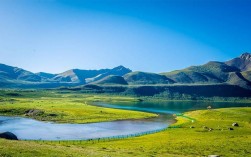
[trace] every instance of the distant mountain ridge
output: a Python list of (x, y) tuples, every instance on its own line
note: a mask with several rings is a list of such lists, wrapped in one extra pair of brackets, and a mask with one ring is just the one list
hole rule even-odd
[(176, 83), (185, 84), (183, 83), (196, 84), (200, 83), (205, 84), (222, 83), (226, 83), (240, 86), (247, 89), (251, 89), (251, 85), (250, 83), (251, 79), (250, 73), (251, 75), (251, 54), (249, 53), (244, 53), (241, 55), (231, 60), (224, 62), (211, 61), (203, 65), (197, 66), (192, 66), (181, 70), (171, 71), (173, 72), (160, 73), (171, 79)]
[(131, 70), (123, 66), (119, 66), (111, 69), (89, 70), (73, 69), (66, 71), (62, 73), (56, 74), (44, 73), (46, 72), (33, 73), (23, 69), (6, 65), (4, 64), (0, 64), (0, 87), (30, 87), (34, 88), (39, 87), (39, 88), (43, 87), (48, 88), (53, 87), (51, 88), (62, 86), (68, 86), (79, 85), (94, 82), (102, 79), (106, 77), (111, 75), (122, 76), (130, 72), (131, 72)]
[(200, 66), (192, 66), (182, 70), (172, 71), (174, 72), (160, 73), (173, 80), (174, 82), (179, 83), (222, 83), (227, 81), (228, 80), (228, 76), (230, 72), (238, 72), (240, 71), (238, 68), (226, 65), (227, 64), (220, 62), (212, 61)]
[(39, 76), (33, 73), (17, 67), (14, 67), (3, 64), (0, 64), (0, 76), (1, 80), (5, 80), (3, 79), (10, 80), (19, 80), (24, 81), (37, 82), (42, 81), (42, 77)]
[(108, 69), (92, 70), (85, 70), (75, 69), (69, 70), (65, 72), (59, 74), (52, 78), (50, 79), (54, 81), (67, 82), (71, 82), (80, 83), (84, 84), (96, 81), (101, 79), (107, 76), (112, 75), (122, 76), (130, 72), (131, 72), (131, 70), (122, 66), (119, 66), (112, 69)]
[(128, 85), (128, 84), (122, 76), (110, 75), (108, 76), (107, 76), (97, 81), (91, 83), (94, 84), (109, 85)]
[(122, 86), (131, 85), (178, 85), (182, 84), (186, 85), (200, 85), (198, 84), (207, 85), (224, 84), (235, 85), (247, 89), (251, 90), (251, 53), (244, 53), (240, 55), (240, 56), (225, 62), (211, 61), (203, 65), (193, 66), (184, 69), (168, 72), (164, 72), (159, 74), (137, 71), (133, 72), (129, 69), (123, 66), (119, 66), (111, 69), (89, 70), (75, 69), (68, 70), (64, 72), (57, 74), (52, 74), (44, 72), (37, 73), (33, 73), (23, 69), (6, 65), (4, 64), (0, 64), (0, 87), (5, 87), (9, 88), (13, 87), (28, 88), (51, 88), (63, 86), (69, 87), (89, 84), (106, 85), (124, 85)]
[(143, 84), (141, 85), (150, 84), (171, 84), (175, 82), (169, 78), (168, 78), (165, 76), (159, 74), (151, 73), (136, 71), (137, 72), (132, 72), (125, 75), (124, 76), (125, 80), (130, 84)]
[(241, 70), (239, 71), (246, 71), (251, 70), (251, 54), (249, 53), (244, 53), (239, 57), (235, 58), (224, 63), (230, 66), (236, 67), (237, 68)]

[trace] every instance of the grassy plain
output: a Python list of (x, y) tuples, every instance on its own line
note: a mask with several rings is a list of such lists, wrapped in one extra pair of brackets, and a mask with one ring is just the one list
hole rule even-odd
[[(149, 156), (168, 156), (172, 157), (179, 156), (207, 156), (211, 154), (215, 154), (223, 156), (237, 157), (241, 156), (246, 157), (251, 156), (251, 107), (244, 107), (240, 108), (231, 108), (204, 110), (192, 111), (183, 114), (196, 120), (193, 122), (189, 119), (179, 116), (177, 118), (178, 122), (172, 125), (181, 127), (177, 128), (170, 128), (158, 133), (137, 137), (125, 139), (119, 139), (107, 141), (94, 142), (79, 142), (69, 141), (65, 142), (51, 141), (44, 142), (28, 141), (12, 141), (0, 139), (0, 156), (75, 156), (100, 156), (104, 157), (129, 156), (141, 156), (145, 157)], [(34, 107), (40, 105), (38, 108), (49, 113), (66, 114), (63, 118), (65, 120), (58, 122), (87, 122), (85, 119), (77, 120), (80, 116), (73, 116), (76, 114), (83, 114), (74, 110), (81, 110), (86, 108), (85, 103), (79, 102), (81, 95), (76, 96), (78, 98), (70, 99), (70, 97), (75, 97), (75, 96), (64, 94), (65, 100), (63, 97), (59, 98), (54, 95), (54, 98), (46, 98), (40, 97), (35, 100), (23, 98), (22, 97), (16, 98), (19, 103), (15, 102), (3, 105), (2, 101), (0, 106), (18, 106), (23, 101), (23, 106)], [(93, 118), (94, 118), (100, 114), (100, 110), (104, 110), (104, 108), (95, 108), (94, 106), (93, 110), (99, 110)], [(126, 115), (122, 111), (116, 110), (118, 117), (113, 117), (115, 119), (122, 115)], [(123, 101), (137, 101), (135, 98), (123, 98)], [(109, 117), (105, 116), (106, 118), (97, 117), (97, 121), (104, 120), (109, 120)], [(239, 123), (239, 127), (230, 126), (235, 122)], [(61, 108), (66, 110), (73, 109), (68, 112), (61, 112)], [(90, 99), (100, 101), (102, 99), (87, 97)], [(55, 104), (50, 104), (51, 100), (55, 101)], [(1, 99), (14, 99), (12, 98), (5, 97)], [(62, 100), (64, 105), (59, 105)], [(46, 107), (42, 108), (43, 104), (48, 106)], [(89, 113), (96, 112), (91, 110)], [(58, 107), (51, 107), (50, 105), (56, 106)], [(230, 127), (235, 130), (229, 130)], [(210, 127), (212, 131), (208, 131)], [(31, 103), (31, 100), (36, 102)], [(73, 107), (77, 104), (76, 108)], [(114, 111), (109, 109), (110, 112)]]
[(62, 123), (85, 123), (106, 121), (110, 121), (128, 119), (135, 119), (148, 118), (158, 116), (150, 113), (142, 112), (130, 111), (99, 107), (87, 105), (92, 102), (103, 101), (139, 101), (135, 98), (126, 97), (106, 96), (98, 96), (78, 94), (63, 94), (52, 92), (41, 92), (37, 92), (38, 94), (37, 96), (32, 92), (11, 92), (1, 93), (6, 96), (0, 97), (0, 115), (17, 116), (25, 116), (39, 120), (46, 121), (52, 121)]

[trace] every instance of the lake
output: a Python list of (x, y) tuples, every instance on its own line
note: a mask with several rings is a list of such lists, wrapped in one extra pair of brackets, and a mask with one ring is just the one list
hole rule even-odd
[(207, 109), (208, 105), (212, 107), (212, 109), (217, 108), (237, 107), (251, 107), (251, 103), (247, 103), (227, 102), (217, 102), (207, 101), (209, 102), (201, 101), (171, 101), (151, 102), (147, 102), (141, 101), (143, 102), (118, 102), (114, 103), (112, 102), (106, 103), (102, 102), (98, 102), (94, 104), (93, 105), (111, 108), (123, 109), (128, 110), (142, 111), (147, 112), (164, 114), (168, 114), (181, 113), (189, 111), (203, 109)]
[(136, 120), (124, 120), (120, 121), (104, 122), (84, 124), (59, 124), (51, 122), (46, 122), (38, 121), (33, 119), (18, 117), (14, 117), (0, 116), (0, 132), (10, 131), (16, 135), (19, 139), (36, 140), (83, 140), (116, 136), (122, 136), (141, 133), (155, 130), (159, 130), (163, 129), (167, 127), (176, 121), (173, 118), (172, 114), (177, 113), (194, 110), (201, 109), (205, 109), (209, 104), (213, 108), (236, 107), (242, 107), (251, 106), (250, 103), (209, 102), (182, 101), (172, 101), (168, 102), (139, 102), (129, 103), (125, 102), (121, 103), (110, 103), (100, 102), (93, 104), (97, 106), (130, 110), (142, 111), (147, 112), (158, 113), (159, 117), (155, 118)]

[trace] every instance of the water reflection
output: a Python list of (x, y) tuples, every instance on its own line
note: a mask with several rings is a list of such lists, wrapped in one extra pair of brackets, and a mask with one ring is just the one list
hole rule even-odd
[(165, 113), (169, 114), (180, 113), (188, 111), (196, 110), (201, 109), (206, 109), (208, 105), (213, 107), (211, 108), (218, 108), (237, 107), (250, 107), (251, 103), (246, 103), (226, 102), (212, 102), (192, 101), (167, 101), (165, 102), (124, 102), (120, 103), (120, 102), (113, 103), (111, 102), (107, 103), (99, 102), (94, 104), (94, 105), (99, 106), (113, 108), (131, 110), (141, 111), (157, 113)]
[(70, 140), (89, 139), (116, 136), (126, 135), (133, 134), (166, 128), (169, 124), (173, 122), (170, 118), (168, 118), (161, 116), (160, 118), (156, 118), (140, 120), (127, 120), (121, 121), (105, 122), (85, 124), (59, 124), (48, 122), (43, 122), (27, 118), (13, 117), (0, 116), (0, 132), (10, 131), (16, 135), (19, 139), (42, 140)]

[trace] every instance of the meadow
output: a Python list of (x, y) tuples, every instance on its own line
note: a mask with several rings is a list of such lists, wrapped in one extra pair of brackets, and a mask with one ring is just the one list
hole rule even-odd
[[(116, 139), (104, 141), (26, 141), (13, 141), (0, 139), (0, 156), (107, 156), (162, 156), (207, 156), (213, 154), (224, 156), (251, 156), (251, 107), (242, 107), (240, 108), (228, 108), (192, 111), (176, 116), (177, 122), (167, 129), (158, 133), (124, 139)], [(60, 122), (74, 122), (78, 123), (91, 122), (83, 117), (93, 118), (98, 117), (94, 121), (113, 120), (120, 118), (126, 119), (135, 118), (144, 118), (156, 115), (139, 112), (127, 111), (100, 108), (86, 105), (85, 102), (98, 101), (101, 101), (103, 96), (97, 96), (83, 95), (86, 99), (80, 98), (82, 95), (61, 94), (52, 96), (50, 93), (48, 97), (42, 94), (36, 98), (25, 98), (25, 94), (21, 93), (22, 96), (7, 96), (1, 98), (1, 110), (8, 108), (8, 109), (23, 108), (27, 109), (34, 108), (45, 111), (46, 114), (55, 113), (63, 116), (52, 120)], [(121, 97), (110, 97), (104, 96), (111, 101), (138, 101), (137, 98)], [(110, 116), (97, 117), (101, 110), (113, 114), (107, 114)], [(239, 128), (231, 125), (235, 122), (239, 123)], [(87, 110), (88, 112), (84, 114), (77, 110)], [(33, 117), (37, 119), (43, 117), (38, 117)], [(83, 99), (84, 102), (79, 102)], [(228, 129), (233, 127), (233, 130)], [(44, 120), (50, 120), (45, 118)]]
[[(89, 105), (88, 104), (92, 102), (103, 101), (118, 101), (122, 102), (127, 101), (139, 101), (135, 98), (125, 97), (118, 97), (114, 96), (112, 97), (102, 96), (104, 95), (99, 96), (76, 94), (60, 94), (53, 92), (34, 91), (32, 92), (6, 92), (2, 92), (2, 97), (0, 97), (0, 114), (10, 116), (19, 116), (32, 118), (43, 121), (51, 121), (59, 123), (83, 123), (98, 122), (119, 120), (128, 119), (138, 119), (155, 117), (158, 115), (144, 112), (129, 111), (107, 108), (98, 107)], [(37, 95), (33, 93), (38, 93)]]

